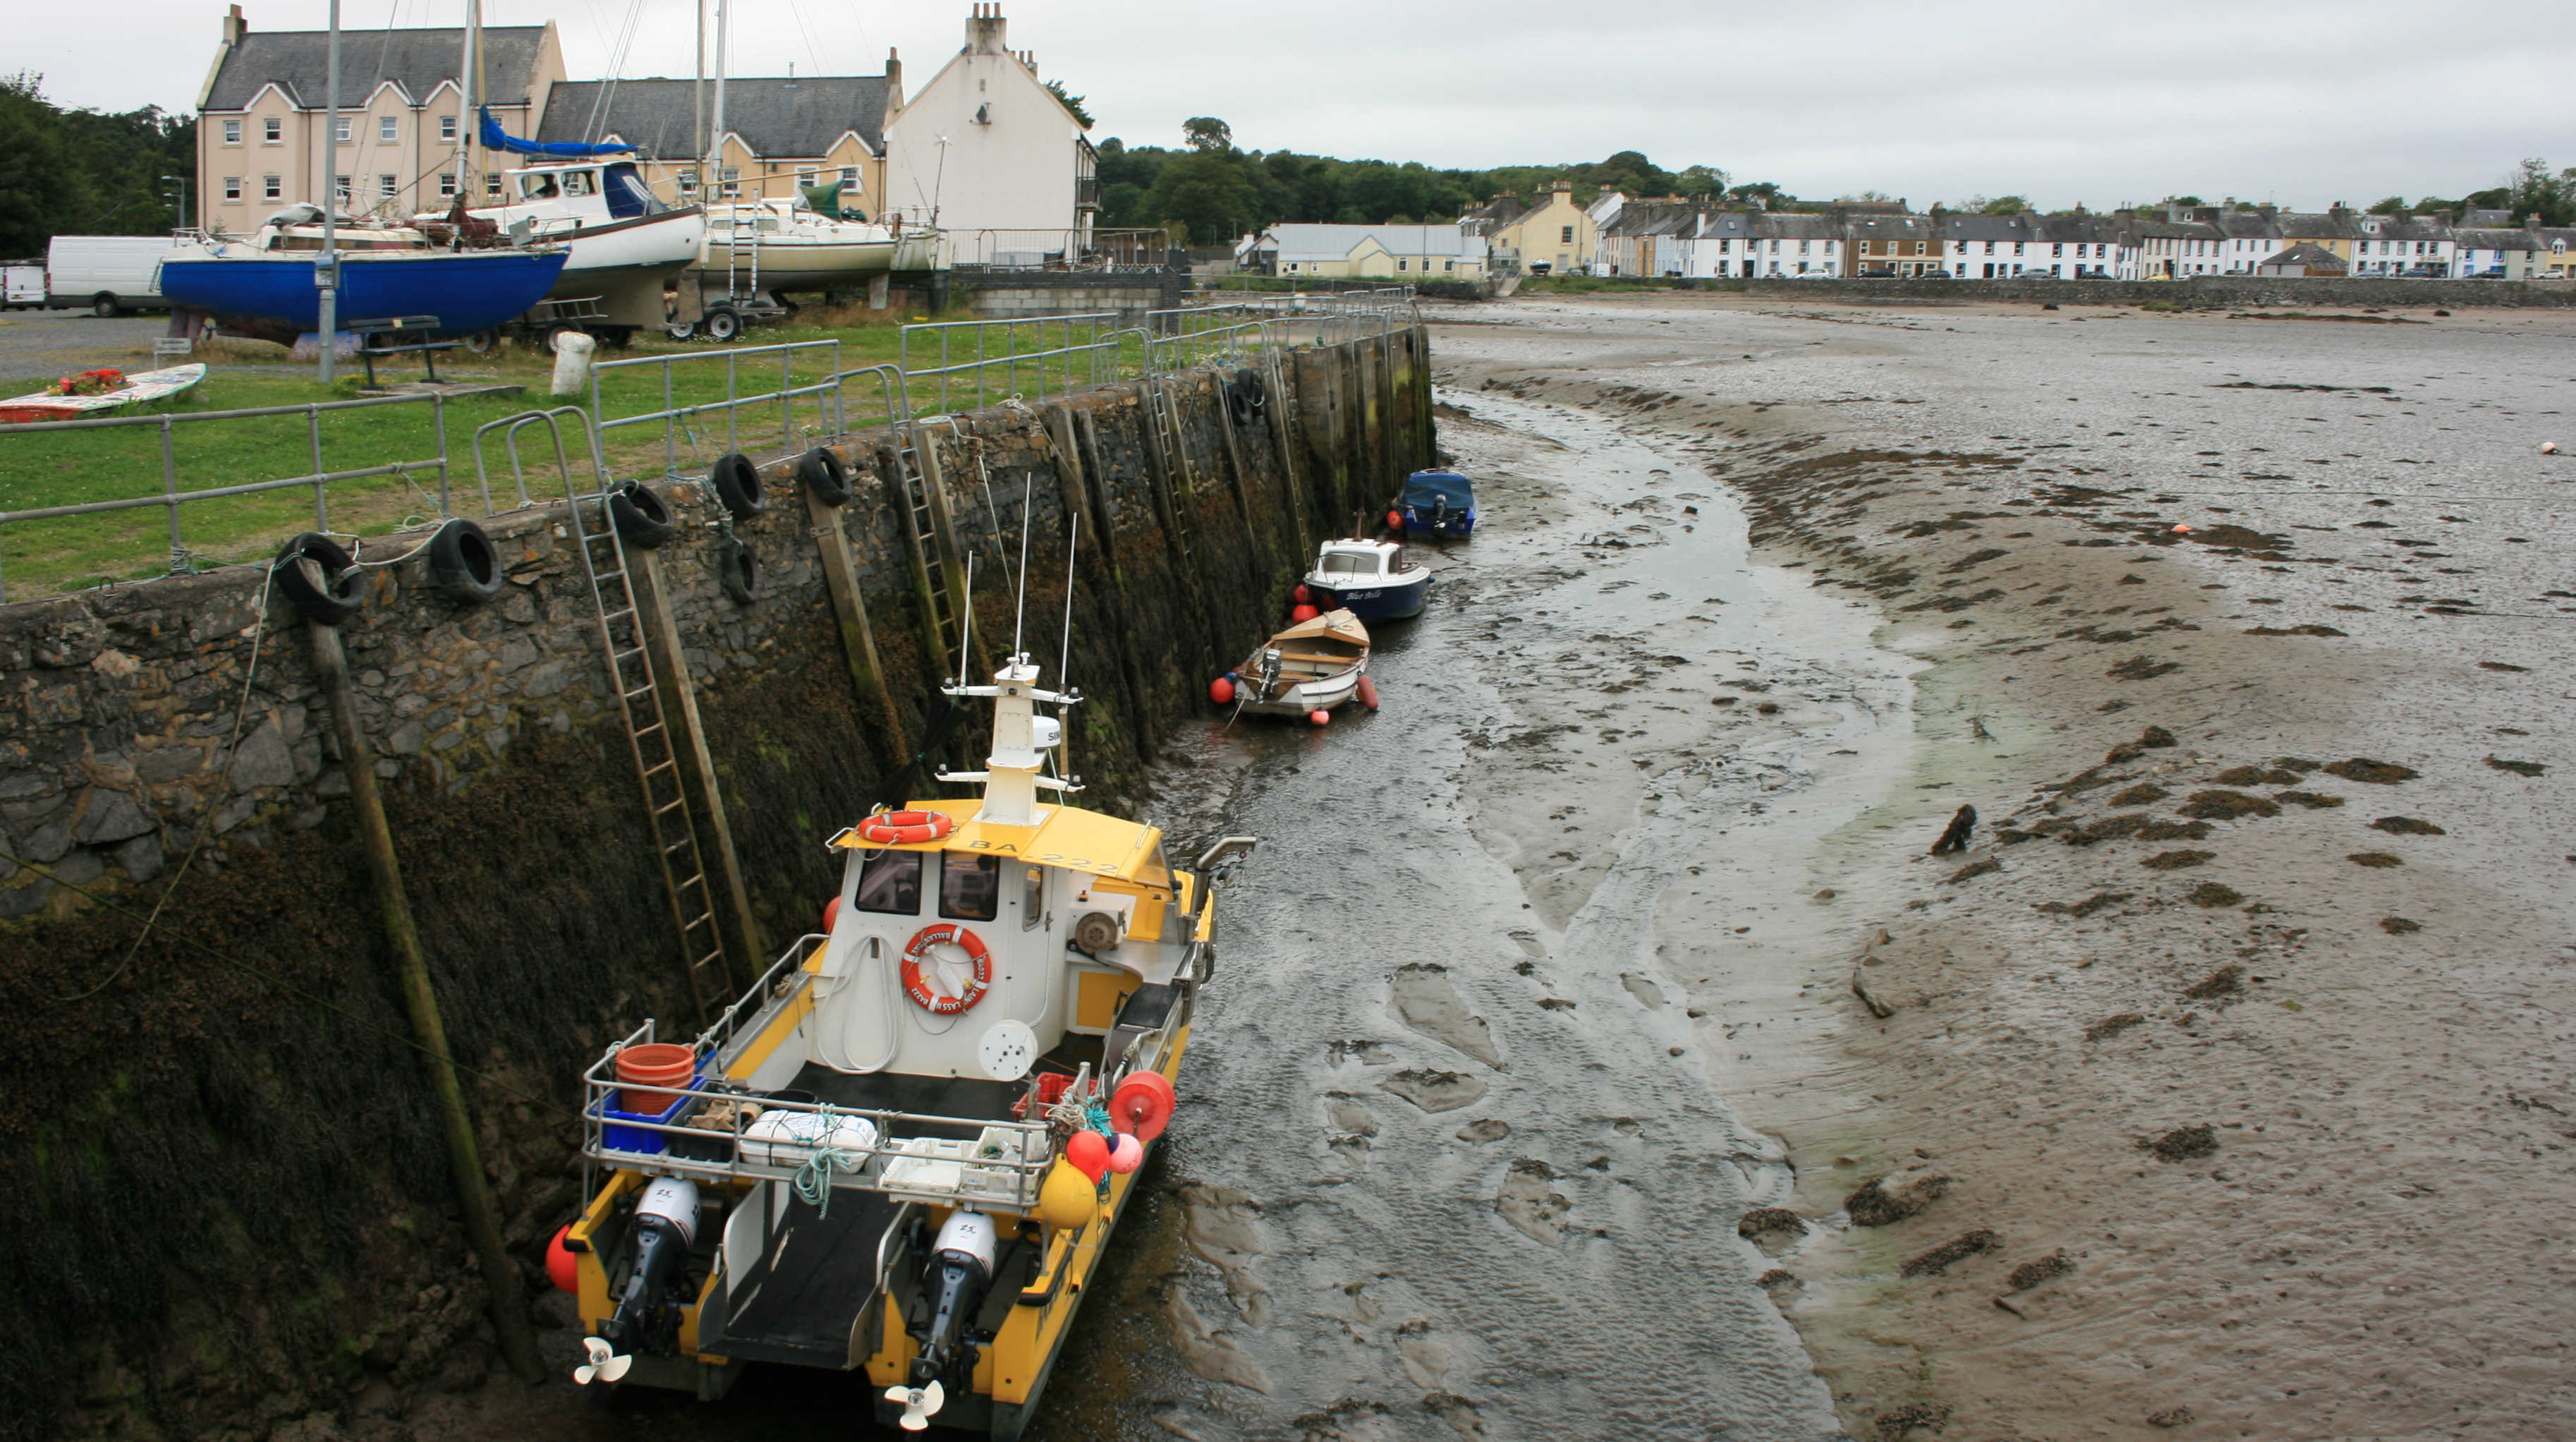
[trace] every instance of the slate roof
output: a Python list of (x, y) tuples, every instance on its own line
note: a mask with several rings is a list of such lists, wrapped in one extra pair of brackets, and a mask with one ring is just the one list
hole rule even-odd
[(2123, 227), (2115, 220), (2097, 214), (2032, 216), (2032, 238), (2051, 243), (2092, 244), (2118, 244), (2123, 242)]
[(2258, 211), (2232, 211), (2223, 209), (2216, 212), (2212, 222), (2222, 234), (2230, 238), (2247, 239), (2277, 239), (2281, 234), (2275, 219)]
[(2257, 269), (2295, 264), (2314, 270), (2331, 270), (2339, 274), (2348, 271), (2347, 261), (2314, 242), (2301, 242), (2280, 252), (2267, 257), (2257, 263)]
[(2275, 217), (2277, 234), (2282, 237), (2317, 237), (2349, 239), (2353, 233), (2349, 218), (2329, 213), (2299, 213), (2283, 212)]
[(1942, 217), (1941, 235), (1946, 239), (1961, 241), (2027, 242), (2039, 238), (2035, 222), (2040, 218), (2032, 215), (1994, 216), (1951, 213)]
[(1599, 229), (1604, 238), (1692, 235), (1698, 226), (1699, 209), (1691, 202), (1628, 201), (1610, 222)]
[[(344, 30), (342, 35), (339, 98), (344, 106), (368, 98), (386, 79), (396, 83), (413, 102), (424, 101), (440, 84), (455, 79), (465, 38), (462, 27), (387, 30), (373, 34)], [(328, 99), (328, 31), (248, 33), (226, 54), (202, 107), (209, 111), (243, 110), (266, 83), (277, 82), (300, 108), (324, 108)], [(487, 101), (495, 105), (525, 105), (545, 26), (484, 28)]]
[[(822, 157), (845, 134), (855, 131), (873, 153), (882, 154), (888, 87), (884, 76), (733, 78), (726, 83), (725, 125), (755, 153), (764, 157)], [(613, 134), (654, 158), (689, 158), (695, 146), (695, 80), (654, 78), (603, 82), (564, 82), (553, 87), (536, 138), (546, 142), (585, 142)], [(596, 124), (592, 116), (602, 91), (614, 86)], [(712, 84), (707, 101), (712, 119)]]
[(2487, 249), (2505, 251), (2534, 251), (2546, 249), (2546, 243), (2540, 235), (2523, 227), (2483, 227), (2456, 230), (2452, 235), (2461, 248)]
[(1371, 236), (1391, 255), (1407, 256), (1422, 255), (1480, 259), (1486, 252), (1485, 240), (1455, 224), (1399, 225), (1357, 225), (1314, 223), (1289, 223), (1274, 226), (1255, 238), (1247, 251), (1253, 253), (1274, 251), (1279, 261), (1342, 261)]

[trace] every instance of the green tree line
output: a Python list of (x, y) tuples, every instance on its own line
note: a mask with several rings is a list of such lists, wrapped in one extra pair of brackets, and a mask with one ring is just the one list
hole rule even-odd
[(1774, 205), (1793, 200), (1773, 184), (1732, 185), (1726, 171), (1703, 164), (1668, 172), (1637, 151), (1621, 151), (1598, 162), (1508, 166), (1486, 169), (1440, 169), (1413, 162), (1340, 159), (1285, 150), (1266, 152), (1238, 150), (1224, 120), (1199, 116), (1186, 122), (1184, 148), (1128, 147), (1114, 136), (1098, 146), (1104, 225), (1121, 228), (1171, 226), (1199, 245), (1222, 244), (1271, 224), (1297, 222), (1374, 224), (1447, 222), (1503, 193), (1535, 199), (1561, 178), (1573, 184), (1576, 203), (1587, 204), (1605, 189), (1636, 196), (1766, 197)]
[(185, 176), (193, 186), (196, 164), (193, 118), (166, 115), (155, 106), (118, 114), (60, 107), (41, 96), (41, 75), (23, 73), (0, 77), (0, 179), (0, 257), (41, 255), (56, 234), (155, 234), (178, 226), (180, 186), (163, 177)]

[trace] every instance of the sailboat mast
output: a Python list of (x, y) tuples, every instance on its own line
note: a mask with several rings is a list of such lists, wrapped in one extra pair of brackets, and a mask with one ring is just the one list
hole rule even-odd
[(337, 271), (336, 234), (339, 107), (339, 73), (341, 37), (339, 0), (330, 0), (327, 52), (326, 125), (323, 137), (323, 247), (316, 260), (314, 274), (318, 289), (318, 382), (325, 387), (333, 385), (336, 344), (336, 293)]
[[(693, 93), (693, 156), (702, 167), (706, 154), (706, 26), (707, 20), (705, 0), (696, 0), (696, 66)], [(707, 177), (702, 172), (699, 178), (700, 201), (704, 202)]]
[(476, 102), (478, 91), (475, 81), (480, 22), (480, 0), (465, 0), (465, 22), (459, 68), (460, 109), (458, 139), (458, 171), (459, 197), (469, 203), (476, 192), (472, 149), (477, 133)]
[(709, 151), (703, 184), (715, 186), (714, 195), (721, 195), (722, 168), (721, 161), (725, 132), (726, 75), (729, 63), (729, 38), (730, 0), (717, 0), (717, 51), (712, 123), (708, 140)]

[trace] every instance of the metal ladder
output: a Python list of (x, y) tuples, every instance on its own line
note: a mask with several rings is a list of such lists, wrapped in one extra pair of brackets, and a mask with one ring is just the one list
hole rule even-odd
[(917, 452), (919, 425), (907, 422), (895, 426), (896, 481), (907, 523), (906, 536), (927, 583), (930, 614), (941, 659), (935, 670), (944, 670), (947, 656), (958, 654), (962, 645), (953, 596), (946, 572), (928, 485)]
[(749, 209), (738, 199), (729, 214), (728, 247), (728, 283), (731, 301), (738, 306), (752, 302), (759, 292), (760, 212), (756, 209)]
[[(694, 1006), (703, 1019), (730, 994), (730, 986), (723, 944), (695, 822), (690, 813), (678, 757), (648, 653), (648, 641), (624, 551), (604, 492), (593, 497), (571, 497), (568, 512), (598, 618), (612, 687), (616, 693), (647, 807), (648, 825), (681, 943)], [(584, 517), (585, 505), (596, 505), (596, 530)]]
[(1164, 460), (1164, 473), (1172, 485), (1171, 509), (1173, 518), (1171, 542), (1175, 562), (1195, 586), (1197, 571), (1195, 523), (1187, 505), (1199, 490), (1190, 469), (1177, 403), (1165, 377), (1149, 375), (1143, 382), (1151, 419), (1148, 430), (1149, 440)]

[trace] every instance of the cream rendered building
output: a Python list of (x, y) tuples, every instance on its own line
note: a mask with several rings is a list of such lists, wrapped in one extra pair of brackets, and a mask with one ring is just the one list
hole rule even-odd
[[(285, 204), (322, 201), (326, 174), (337, 177), (348, 209), (397, 216), (449, 206), (460, 188), (475, 188), (474, 204), (496, 198), (484, 153), (463, 149), (472, 132), (456, 79), (465, 39), (461, 27), (343, 34), (339, 91), (341, 110), (338, 143), (325, 146), (328, 71), (326, 31), (254, 33), (236, 4), (223, 19), (221, 44), (200, 96), (197, 141), (201, 225), (244, 234)], [(557, 32), (551, 22), (541, 27), (488, 27), (483, 31), (485, 99), (506, 132), (526, 135), (565, 72)]]
[(965, 46), (917, 92), (903, 98), (885, 122), (883, 206), (911, 222), (934, 223), (951, 236), (957, 261), (974, 264), (996, 251), (1061, 249), (1068, 239), (1087, 238), (1098, 211), (1096, 156), (1081, 123), (1039, 77), (1034, 53), (1009, 51), (999, 3), (977, 3), (966, 23)]
[(1496, 228), (1491, 240), (1493, 259), (1499, 267), (1515, 262), (1523, 274), (1550, 273), (1560, 275), (1578, 272), (1592, 263), (1598, 248), (1598, 229), (1592, 217), (1572, 202), (1570, 182), (1557, 181), (1546, 204)]

